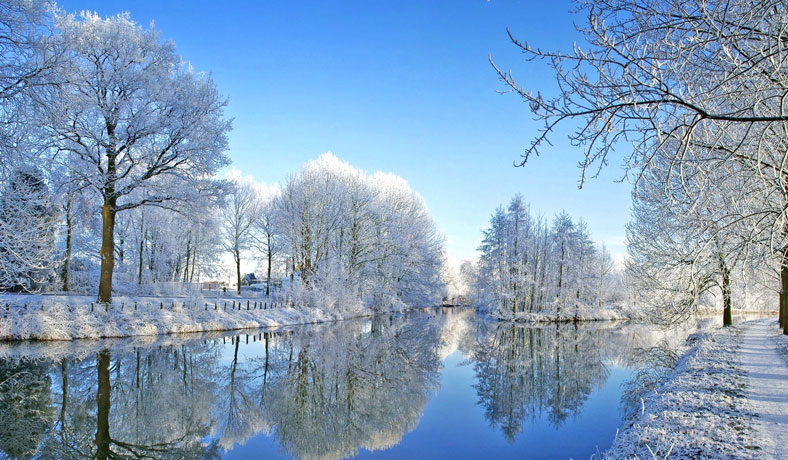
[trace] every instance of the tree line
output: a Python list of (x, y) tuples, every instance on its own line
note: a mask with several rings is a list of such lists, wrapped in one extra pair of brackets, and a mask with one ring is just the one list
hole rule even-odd
[(141, 28), (126, 13), (104, 19), (93, 13), (67, 14), (48, 1), (9, 0), (0, 4), (0, 214), (0, 289), (23, 291), (98, 291), (98, 302), (111, 302), (114, 282), (124, 289), (164, 282), (192, 283), (221, 274), (219, 260), (224, 253), (233, 257), (238, 292), (242, 283), (242, 259), (256, 259), (265, 271), (266, 294), (270, 294), (272, 278), (286, 279), (304, 302), (320, 299), (339, 305), (352, 298), (376, 305), (431, 302), (440, 294), (443, 244), (423, 201), (402, 178), (380, 173), (369, 176), (328, 154), (310, 163), (280, 186), (265, 188), (236, 175), (220, 180), (217, 174), (229, 164), (227, 138), (232, 124), (223, 112), (227, 102), (208, 75), (194, 70), (154, 28)]
[[(558, 90), (553, 96), (528, 90), (509, 73), (492, 64), (506, 86), (525, 100), (544, 126), (523, 155), (521, 165), (547, 145), (559, 125), (577, 123), (570, 142), (583, 149), (580, 184), (596, 174), (612, 160), (623, 162), (626, 177), (634, 183), (634, 219), (628, 230), (631, 257), (630, 272), (639, 276), (640, 288), (647, 290), (642, 300), (669, 319), (682, 318), (698, 309), (701, 297), (715, 291), (723, 310), (723, 324), (731, 325), (732, 291), (736, 278), (744, 290), (751, 287), (750, 280), (771, 280), (771, 292), (779, 292), (780, 323), (788, 334), (788, 201), (786, 144), (788, 76), (784, 68), (788, 51), (785, 30), (788, 19), (788, 5), (781, 1), (729, 0), (715, 2), (579, 0), (577, 14), (584, 16), (578, 27), (586, 42), (568, 52), (543, 50), (510, 36), (529, 61), (544, 61), (553, 71)], [(743, 268), (748, 276), (736, 275), (736, 268)]]
[(443, 293), (442, 269), (444, 262), (443, 238), (437, 230), (422, 198), (401, 177), (380, 172), (369, 175), (327, 153), (304, 165), (301, 170), (287, 179), (281, 187), (261, 187), (248, 178), (235, 178), (226, 205), (219, 211), (225, 248), (232, 253), (240, 293), (241, 263), (243, 256), (258, 257), (265, 272), (266, 294), (270, 291), (272, 270), (291, 284), (292, 294), (308, 304), (333, 303), (338, 307), (351, 299), (361, 299), (371, 305), (382, 307), (409, 305), (436, 305)]
[(466, 266), (466, 274), (470, 276), (471, 291), (476, 297), (475, 302), (504, 315), (514, 315), (521, 312), (552, 314), (565, 317), (576, 317), (590, 307), (598, 307), (617, 298), (621, 293), (620, 287), (621, 279), (610, 254), (604, 245), (594, 244), (584, 220), (575, 221), (565, 212), (559, 213), (552, 221), (533, 215), (521, 195), (516, 195), (505, 208), (499, 207), (492, 216), (479, 250), (481, 254), (475, 271)]
[[(65, 14), (51, 2), (12, 0), (3, 3), (0, 18), (3, 53), (0, 59), (2, 134), (0, 149), (5, 208), (11, 208), (0, 222), (0, 258), (15, 260), (11, 270), (4, 271), (0, 286), (35, 290), (59, 264), (41, 240), (40, 230), (52, 233), (51, 215), (66, 215), (66, 259), (73, 255), (74, 217), (82, 209), (92, 216), (98, 213), (99, 255), (98, 301), (110, 302), (116, 258), (123, 258), (123, 247), (116, 247), (118, 216), (149, 206), (172, 209), (219, 199), (223, 187), (214, 174), (230, 162), (225, 153), (230, 122), (223, 114), (226, 101), (206, 74), (197, 72), (176, 53), (173, 43), (162, 40), (158, 30), (141, 28), (125, 14), (105, 19), (93, 13)], [(33, 192), (34, 203), (13, 196), (26, 188)], [(63, 269), (63, 286), (68, 287), (68, 260)]]

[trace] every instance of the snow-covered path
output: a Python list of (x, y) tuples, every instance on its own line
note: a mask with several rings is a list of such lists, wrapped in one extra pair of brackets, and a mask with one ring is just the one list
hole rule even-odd
[(774, 319), (755, 321), (748, 325), (743, 333), (739, 356), (741, 367), (747, 374), (746, 396), (752, 405), (752, 410), (758, 417), (754, 420), (760, 447), (764, 449), (762, 458), (771, 458), (788, 460), (788, 449), (784, 442), (785, 433), (788, 432), (788, 366), (783, 358), (778, 354), (774, 338), (776, 326)]

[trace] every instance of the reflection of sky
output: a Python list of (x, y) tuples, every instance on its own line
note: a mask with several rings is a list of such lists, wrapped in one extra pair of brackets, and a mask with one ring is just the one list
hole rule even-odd
[[(356, 459), (374, 458), (409, 459), (424, 458), (563, 458), (589, 458), (598, 448), (602, 452), (611, 445), (620, 421), (621, 384), (631, 375), (631, 370), (620, 367), (609, 367), (609, 377), (602, 387), (593, 391), (585, 402), (577, 419), (570, 418), (556, 429), (544, 414), (532, 422), (525, 420), (523, 431), (516, 436), (513, 443), (509, 443), (501, 432), (487, 423), (483, 407), (477, 404), (478, 396), (473, 386), (476, 382), (473, 366), (460, 364), (465, 360), (460, 351), (455, 351), (445, 359), (441, 377), (441, 388), (427, 405), (416, 429), (405, 435), (399, 443), (391, 449), (372, 452), (361, 449)], [(277, 442), (270, 436), (258, 435), (242, 446), (237, 446), (222, 456), (227, 459), (290, 458), (280, 452)]]
[[(52, 414), (42, 417), (25, 411), (18, 401), (26, 390), (0, 391), (0, 425), (12, 427), (22, 423), (50, 425), (41, 453), (41, 458), (71, 458), (66, 444), (76, 442), (89, 453), (95, 449), (96, 417), (96, 352), (109, 347), (112, 393), (109, 431), (115, 441), (136, 443), (143, 448), (164, 442), (175, 457), (189, 458), (206, 449), (192, 442), (199, 437), (208, 451), (213, 444), (230, 451), (220, 453), (229, 459), (284, 458), (291, 452), (325, 459), (358, 453), (358, 457), (407, 458), (585, 458), (609, 446), (619, 424), (622, 384), (633, 373), (626, 368), (647, 364), (634, 349), (681, 343), (694, 326), (662, 332), (635, 325), (598, 323), (531, 328), (483, 320), (469, 310), (442, 309), (425, 312), (279, 329), (270, 340), (270, 366), (265, 374), (265, 343), (242, 330), (221, 335), (164, 337), (134, 350), (137, 339), (110, 341), (80, 341), (68, 345), (76, 357), (66, 362), (69, 387), (62, 426)], [(30, 364), (0, 361), (0, 380), (25, 373), (32, 379), (46, 378), (46, 385), (31, 393), (61, 408), (61, 361), (46, 361), (65, 352), (60, 346), (19, 347), (18, 352), (46, 363), (35, 370)], [(9, 443), (29, 439), (30, 430), (19, 433), (0, 429), (0, 449), (10, 450)], [(233, 375), (233, 356), (237, 350), (239, 359)], [(231, 338), (239, 337), (239, 347), (232, 345)], [(262, 394), (263, 374), (267, 383)]]
[(287, 458), (291, 458), (291, 455), (282, 454), (279, 449), (278, 444), (273, 436), (258, 435), (247, 442), (242, 446), (237, 445), (229, 452), (223, 454), (223, 458), (230, 459), (264, 459)]
[[(445, 360), (441, 378), (441, 389), (425, 408), (424, 414), (417, 429), (404, 436), (400, 444), (387, 451), (374, 453), (375, 458), (564, 458), (589, 458), (596, 450), (597, 445), (602, 452), (611, 444), (620, 420), (619, 406), (622, 383), (632, 372), (621, 368), (611, 368), (609, 378), (600, 390), (592, 392), (577, 419), (569, 419), (557, 429), (548, 422), (545, 414), (532, 423), (526, 421), (523, 432), (517, 435), (513, 443), (509, 444), (501, 432), (495, 428), (490, 427), (485, 418), (484, 408), (476, 404), (478, 398), (474, 388), (475, 378), (472, 365), (459, 365), (463, 359), (459, 352), (455, 352)], [(362, 459), (374, 456), (364, 452), (356, 458)]]

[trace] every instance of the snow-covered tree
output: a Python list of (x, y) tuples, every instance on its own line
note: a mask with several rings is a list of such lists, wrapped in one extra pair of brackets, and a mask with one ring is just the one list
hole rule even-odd
[(264, 191), (260, 196), (260, 207), (258, 217), (254, 225), (254, 231), (256, 243), (264, 253), (266, 265), (266, 286), (265, 295), (269, 296), (271, 292), (272, 271), (274, 263), (274, 259), (279, 257), (282, 251), (281, 244), (281, 234), (277, 226), (277, 217), (276, 213), (279, 206), (277, 202), (280, 198), (281, 194), (281, 190), (277, 187), (272, 187)]
[(734, 164), (701, 174), (693, 174), (687, 165), (682, 184), (665, 187), (665, 181), (678, 180), (668, 174), (666, 165), (655, 162), (643, 176), (633, 197), (633, 220), (628, 226), (628, 246), (631, 258), (628, 264), (630, 275), (647, 306), (656, 301), (661, 307), (651, 310), (651, 316), (663, 323), (685, 319), (695, 311), (701, 296), (712, 288), (720, 288), (723, 310), (723, 326), (731, 325), (733, 270), (742, 264), (759, 265), (764, 262), (753, 240), (753, 230), (757, 229), (757, 220), (748, 214), (747, 207), (752, 197), (745, 196), (755, 190), (744, 181), (752, 176), (738, 173), (739, 166)]
[(228, 192), (225, 204), (219, 208), (219, 218), (221, 222), (221, 231), (224, 246), (232, 255), (235, 266), (237, 287), (238, 294), (240, 294), (242, 281), (241, 265), (242, 255), (252, 247), (255, 239), (255, 224), (259, 221), (262, 204), (258, 191), (252, 181), (241, 177), (236, 174), (230, 178), (231, 187)]
[[(545, 60), (555, 73), (560, 92), (551, 97), (533, 93), (519, 85), (511, 75), (496, 68), (503, 82), (528, 102), (535, 115), (544, 122), (544, 128), (527, 149), (522, 163), (539, 150), (558, 125), (570, 120), (579, 121), (579, 127), (569, 138), (584, 149), (581, 185), (589, 175), (594, 175), (614, 157), (615, 148), (628, 144), (622, 161), (637, 183), (656, 162), (662, 162), (667, 176), (677, 176), (677, 181), (667, 178), (663, 183), (684, 186), (687, 173), (714, 176), (737, 165), (737, 172), (761, 199), (747, 201), (751, 207), (743, 213), (735, 207), (729, 220), (736, 221), (735, 216), (760, 216), (761, 241), (782, 258), (781, 319), (788, 333), (788, 230), (785, 205), (788, 201), (785, 148), (788, 144), (785, 102), (788, 91), (788, 74), (783, 70), (785, 51), (784, 29), (788, 23), (788, 6), (782, 1), (727, 0), (718, 2), (683, 2), (676, 0), (649, 2), (633, 2), (621, 0), (583, 1), (578, 3), (586, 18), (580, 29), (587, 43), (568, 52), (544, 51), (512, 38), (529, 60)], [(697, 190), (687, 198), (704, 200)], [(760, 178), (760, 185), (752, 184), (747, 178)]]
[(0, 289), (31, 291), (40, 290), (53, 277), (55, 268), (59, 265), (55, 253), (55, 229), (57, 218), (49, 188), (40, 169), (29, 166), (15, 169), (0, 193)]
[(520, 312), (539, 313), (553, 313), (567, 316), (578, 315), (580, 309), (603, 303), (614, 298), (613, 286), (614, 281), (610, 275), (613, 269), (609, 254), (599, 252), (582, 220), (576, 223), (564, 212), (558, 214), (551, 225), (541, 218), (534, 218), (521, 196), (516, 195), (507, 208), (499, 207), (491, 217), (490, 227), (483, 231), (484, 236), (479, 249), (481, 253), (472, 289), (477, 291), (477, 305), (484, 308), (491, 308), (503, 314), (514, 315)]
[(211, 78), (197, 73), (176, 54), (173, 43), (163, 41), (154, 29), (144, 30), (124, 14), (104, 19), (92, 13), (84, 13), (79, 16), (63, 15), (57, 17), (57, 32), (52, 39), (64, 58), (59, 70), (62, 83), (48, 89), (42, 97), (46, 108), (45, 131), (58, 152), (58, 160), (100, 197), (102, 223), (101, 267), (98, 301), (109, 302), (112, 295), (112, 278), (115, 261), (115, 221), (117, 213), (147, 205), (170, 207), (186, 200), (203, 200), (216, 193), (216, 185), (210, 175), (229, 162), (225, 154), (230, 123), (223, 115), (224, 99), (220, 97)]
[(287, 181), (278, 200), (276, 226), (281, 233), (282, 251), (287, 256), (291, 278), (297, 277), (308, 292), (321, 293), (322, 303), (332, 299), (341, 304), (340, 298), (359, 299), (378, 307), (406, 304), (438, 304), (442, 295), (441, 271), (443, 262), (442, 242), (422, 198), (412, 191), (406, 182), (397, 176), (380, 173), (369, 176), (329, 154), (324, 154), (304, 167)]
[(52, 13), (55, 7), (54, 2), (43, 0), (7, 0), (0, 3), (0, 174), (8, 174), (7, 168), (12, 169), (34, 158), (42, 150), (45, 145), (39, 141), (36, 130), (36, 107), (34, 103), (39, 89), (60, 83), (55, 71), (59, 63), (59, 57), (49, 42), (52, 20)]

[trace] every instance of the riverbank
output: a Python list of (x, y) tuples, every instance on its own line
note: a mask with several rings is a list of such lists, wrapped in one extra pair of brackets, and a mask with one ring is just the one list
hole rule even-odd
[(0, 341), (15, 341), (30, 340), (49, 341), (94, 338), (109, 338), (248, 329), (327, 322), (371, 315), (374, 311), (359, 305), (328, 311), (317, 308), (296, 308), (288, 306), (283, 300), (267, 299), (262, 301), (249, 299), (205, 299), (201, 297), (182, 298), (116, 297), (110, 305), (91, 303), (92, 299), (86, 296), (13, 296), (5, 295), (0, 298)]
[[(769, 415), (766, 410), (775, 410), (774, 404), (788, 405), (788, 389), (778, 391), (775, 387), (787, 387), (788, 368), (778, 349), (784, 354), (788, 343), (778, 332), (774, 318), (743, 323), (736, 326), (692, 335), (687, 341), (687, 348), (671, 371), (652, 389), (640, 398), (640, 407), (617, 435), (612, 447), (601, 456), (606, 459), (697, 458), (734, 459), (775, 458), (773, 433), (783, 433), (788, 427), (788, 417), (785, 413)], [(763, 396), (770, 390), (769, 400), (764, 403)], [(771, 358), (780, 358), (779, 366), (775, 369), (775, 360)], [(764, 356), (771, 357), (767, 364), (764, 360)], [(778, 412), (785, 407), (776, 407)], [(643, 375), (654, 375), (646, 371)]]
[[(489, 316), (500, 321), (510, 321), (533, 324), (546, 323), (581, 322), (606, 321), (632, 321), (648, 323), (649, 319), (644, 311), (628, 305), (608, 305), (600, 307), (583, 307), (576, 309), (569, 309), (561, 313), (549, 313), (519, 312), (515, 314), (509, 312), (489, 311)], [(777, 311), (741, 310), (733, 310), (734, 317), (750, 319), (762, 317), (766, 315), (777, 315)], [(694, 317), (703, 318), (720, 318), (721, 323), (722, 313), (720, 309), (700, 309), (695, 312)]]
[(500, 321), (512, 321), (522, 323), (549, 323), (583, 321), (617, 321), (636, 320), (641, 319), (641, 315), (636, 310), (620, 305), (610, 305), (594, 308), (587, 308), (585, 307), (577, 309), (571, 308), (564, 312), (558, 313), (518, 312), (514, 314), (510, 312), (503, 313), (498, 311), (493, 311), (489, 314), (494, 318)]

